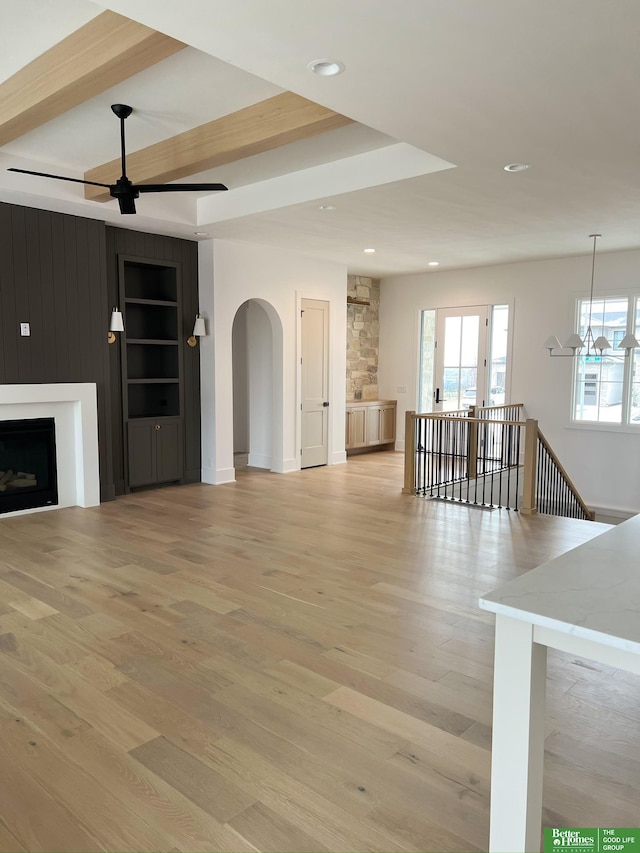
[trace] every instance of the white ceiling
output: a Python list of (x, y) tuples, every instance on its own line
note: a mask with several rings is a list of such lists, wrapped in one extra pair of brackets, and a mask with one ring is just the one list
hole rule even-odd
[[(440, 260), (440, 269), (590, 252), (589, 233), (602, 232), (601, 251), (640, 247), (640, 110), (636, 107), (640, 79), (640, 4), (635, 0), (367, 0), (183, 0), (173, 4), (151, 0), (0, 0), (0, 81), (107, 7), (187, 43), (190, 47), (0, 149), (0, 199), (109, 220), (116, 224), (193, 238), (193, 232), (286, 247), (347, 264), (351, 272), (379, 275), (425, 270), (430, 260)], [(131, 151), (272, 96), (287, 89), (353, 118), (358, 124), (207, 172), (206, 180), (223, 180), (231, 192), (208, 198), (193, 195), (147, 196), (138, 201), (138, 216), (121, 218), (116, 205), (85, 201), (77, 186), (5, 172), (7, 165), (75, 175), (118, 155), (118, 126), (108, 107), (115, 101), (133, 104), (135, 113), (127, 123), (127, 142)], [(343, 61), (346, 72), (335, 78), (317, 78), (306, 69), (308, 62), (325, 56)], [(512, 162), (532, 163), (530, 171), (508, 175), (501, 167)], [(318, 210), (323, 203), (337, 207), (329, 213)], [(376, 247), (375, 255), (362, 255), (365, 246)]]

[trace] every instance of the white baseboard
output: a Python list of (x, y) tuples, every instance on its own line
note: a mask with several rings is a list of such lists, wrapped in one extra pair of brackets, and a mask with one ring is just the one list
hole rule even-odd
[(347, 456), (346, 451), (337, 451), (332, 453), (328, 464), (332, 465), (341, 464), (346, 464), (347, 460)]
[(220, 485), (235, 482), (235, 468), (220, 469), (203, 468), (201, 474), (201, 481), (204, 483), (214, 485)]
[(277, 473), (291, 473), (300, 470), (299, 462), (296, 458), (284, 459), (282, 463), (281, 470)]
[(602, 507), (590, 505), (590, 509), (595, 513), (595, 521), (603, 523), (614, 524), (618, 524), (638, 514), (637, 511), (612, 507)]
[(265, 454), (255, 453), (249, 452), (248, 459), (248, 467), (255, 467), (263, 469), (271, 470), (272, 466), (272, 456)]
[(397, 451), (404, 451), (405, 447), (405, 443), (404, 439), (400, 440), (396, 440), (394, 449)]

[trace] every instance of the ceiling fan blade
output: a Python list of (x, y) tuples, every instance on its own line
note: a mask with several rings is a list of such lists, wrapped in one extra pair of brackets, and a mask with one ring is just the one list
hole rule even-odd
[(179, 184), (135, 184), (134, 186), (140, 193), (149, 192), (178, 192), (189, 191), (194, 192), (223, 191), (227, 191), (228, 187), (220, 183), (183, 183)]
[(110, 107), (120, 122), (120, 147), (122, 175), (114, 184), (110, 184), (11, 167), (9, 171), (104, 188), (108, 189), (111, 197), (117, 199), (121, 214), (136, 214), (135, 200), (141, 193), (162, 192), (210, 192), (227, 191), (228, 187), (220, 183), (188, 183), (166, 184), (144, 184), (134, 185), (126, 174), (125, 120), (130, 116), (133, 111), (131, 106), (120, 104), (114, 104)]
[(78, 183), (108, 188), (112, 185), (90, 181), (51, 174), (17, 168), (10, 167), (6, 170), (37, 176)]

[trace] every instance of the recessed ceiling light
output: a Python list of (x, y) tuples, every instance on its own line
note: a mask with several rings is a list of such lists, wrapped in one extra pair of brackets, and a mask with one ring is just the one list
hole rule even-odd
[(530, 168), (530, 164), (520, 163), (515, 163), (509, 164), (503, 167), (505, 171), (510, 172), (519, 172), (527, 170)]
[(366, 248), (362, 251), (364, 251), (364, 253), (375, 253), (375, 248)]
[(432, 261), (427, 263), (429, 264), (427, 265), (432, 266), (438, 266), (439, 264), (439, 262), (437, 261)]
[(195, 236), (206, 236), (206, 237), (210, 236), (208, 232), (194, 231), (196, 232), (193, 232)]
[(333, 211), (337, 209), (335, 205), (329, 204), (325, 204), (327, 205), (321, 205), (319, 206), (319, 210), (324, 211)]
[(327, 77), (328, 76), (335, 76), (343, 72), (345, 67), (343, 63), (335, 60), (325, 59), (320, 59), (308, 63), (307, 68), (313, 73), (319, 76)]

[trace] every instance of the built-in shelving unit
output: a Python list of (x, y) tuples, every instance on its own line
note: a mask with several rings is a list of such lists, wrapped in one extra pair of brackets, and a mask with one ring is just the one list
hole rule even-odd
[(126, 428), (128, 469), (126, 488), (182, 479), (184, 469), (184, 449), (182, 419), (184, 406), (183, 399), (180, 287), (178, 266), (173, 263), (119, 255), (120, 301), (124, 316), (125, 332), (123, 336), (122, 369), (123, 411)]

